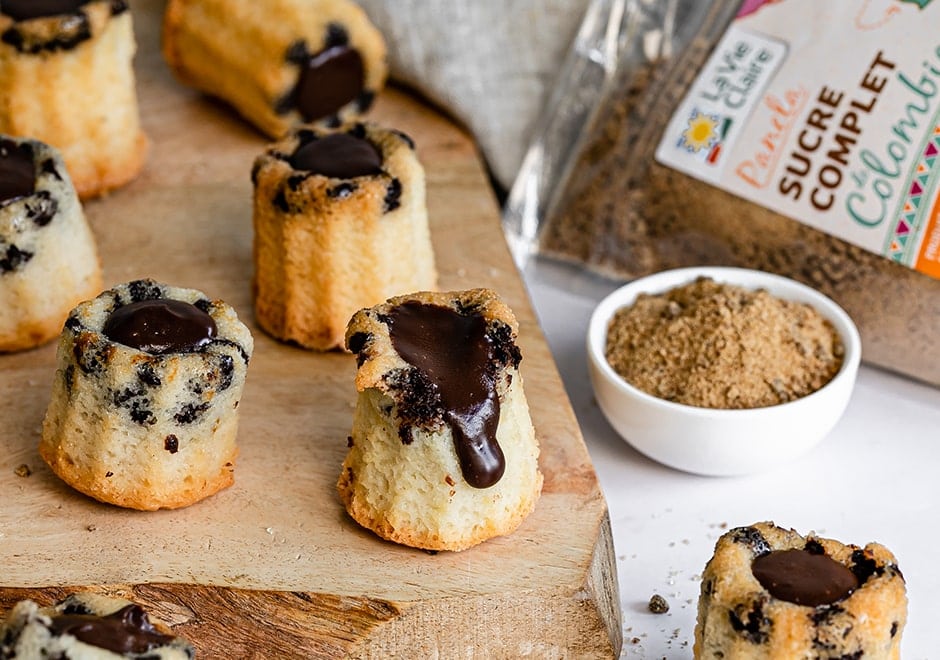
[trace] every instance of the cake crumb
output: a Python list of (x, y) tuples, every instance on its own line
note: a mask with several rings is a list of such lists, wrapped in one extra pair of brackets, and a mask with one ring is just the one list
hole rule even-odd
[(14, 473), (18, 476), (24, 478), (29, 477), (32, 473), (31, 469), (27, 464), (23, 463), (18, 466), (14, 469)]
[(669, 605), (665, 598), (658, 594), (654, 594), (649, 601), (648, 607), (649, 611), (656, 614), (660, 614), (668, 612), (669, 608)]

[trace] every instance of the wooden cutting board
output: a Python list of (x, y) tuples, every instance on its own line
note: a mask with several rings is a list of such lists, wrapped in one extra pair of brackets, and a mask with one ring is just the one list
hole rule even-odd
[[(138, 602), (195, 644), (200, 657), (401, 657), (616, 657), (621, 645), (621, 615), (607, 508), (563, 386), (502, 236), (498, 210), (471, 139), (441, 115), (397, 90), (385, 90), (369, 117), (411, 134), (428, 174), (428, 204), (442, 290), (488, 286), (498, 291), (518, 315), (526, 393), (542, 448), (540, 463), (546, 486), (536, 509), (516, 533), (460, 553), (432, 554), (384, 542), (348, 518), (334, 490), (355, 404), (354, 357), (342, 353), (320, 354), (277, 343), (256, 327), (251, 308), (251, 163), (268, 141), (225, 107), (177, 84), (163, 63), (158, 52), (161, 1), (133, 3), (139, 47), (136, 63), (141, 111), (152, 145), (146, 170), (138, 180), (105, 199), (86, 203), (86, 212), (99, 244), (107, 286), (143, 276), (200, 290), (233, 304), (257, 341), (240, 410), (239, 456), (235, 486), (187, 509), (149, 513), (124, 510), (81, 496), (56, 478), (38, 457), (37, 444), (54, 372), (54, 345), (0, 359), (0, 617), (18, 600), (27, 597), (46, 603), (79, 588), (120, 595)], [(16, 473), (23, 463), (33, 472), (27, 478)]]

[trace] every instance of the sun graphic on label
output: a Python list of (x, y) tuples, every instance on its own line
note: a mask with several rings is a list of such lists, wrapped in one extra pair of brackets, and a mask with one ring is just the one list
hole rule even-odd
[(719, 117), (705, 114), (695, 109), (688, 121), (688, 125), (682, 135), (679, 146), (684, 147), (691, 152), (697, 153), (711, 147), (719, 136), (717, 131), (719, 123)]

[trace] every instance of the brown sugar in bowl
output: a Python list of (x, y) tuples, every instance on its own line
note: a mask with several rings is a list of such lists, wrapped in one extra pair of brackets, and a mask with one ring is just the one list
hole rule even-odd
[[(626, 442), (648, 457), (673, 468), (702, 475), (727, 476), (761, 472), (791, 461), (807, 452), (824, 438), (841, 418), (853, 390), (861, 354), (861, 345), (857, 329), (844, 310), (814, 289), (780, 276), (747, 269), (716, 267), (700, 267), (665, 271), (635, 280), (611, 293), (595, 308), (589, 325), (587, 347), (590, 376), (600, 408), (611, 425)], [(752, 290), (763, 289), (779, 299), (809, 304), (832, 326), (841, 342), (842, 363), (835, 375), (815, 391), (775, 405), (729, 409), (689, 405), (661, 398), (634, 386), (617, 373), (606, 357), (609, 323), (619, 309), (632, 305), (640, 294), (661, 294), (703, 277)]]

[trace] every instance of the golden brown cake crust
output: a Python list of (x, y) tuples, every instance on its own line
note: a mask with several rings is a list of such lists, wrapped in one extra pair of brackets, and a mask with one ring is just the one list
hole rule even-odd
[[(250, 0), (169, 0), (164, 16), (162, 47), (165, 60), (182, 82), (224, 100), (271, 138), (280, 138), (290, 127), (310, 121), (322, 121), (332, 125), (358, 117), (369, 108), (376, 94), (383, 88), (387, 76), (386, 47), (381, 34), (369, 21), (364, 11), (351, 0), (267, 0), (263, 3)], [(363, 68), (363, 89), (358, 98), (344, 105), (338, 112), (323, 118), (304, 117), (291, 99), (300, 76), (299, 60), (337, 45), (353, 48), (361, 57)]]
[[(436, 288), (437, 276), (426, 209), (424, 171), (416, 156), (413, 142), (403, 133), (371, 123), (351, 123), (336, 129), (297, 128), (257, 157), (253, 171), (254, 191), (253, 238), (255, 313), (260, 326), (273, 337), (319, 351), (342, 348), (346, 325), (355, 311), (381, 302), (394, 295)], [(381, 153), (381, 173), (342, 179), (295, 169), (288, 160), (301, 144), (335, 134), (347, 134), (367, 139)]]
[[(381, 305), (359, 311), (350, 322), (346, 335), (348, 348), (357, 354), (359, 365), (355, 384), (359, 393), (350, 439), (350, 447), (337, 483), (338, 493), (352, 519), (384, 539), (422, 549), (460, 551), (489, 539), (514, 532), (534, 508), (541, 492), (542, 476), (538, 469), (539, 446), (529, 414), (518, 365), (521, 358), (515, 343), (517, 324), (513, 314), (492, 290), (477, 289), (458, 292), (422, 292), (393, 298)], [(501, 411), (495, 437), (505, 457), (505, 472), (495, 484), (481, 489), (466, 483), (456, 451), (453, 429), (440, 417), (440, 402), (409, 385), (413, 380), (406, 375), (413, 369), (394, 349), (386, 320), (390, 312), (400, 305), (413, 302), (449, 308), (463, 315), (481, 315), (485, 321), (497, 375), (495, 383)]]
[(0, 97), (0, 133), (35, 138), (60, 149), (79, 196), (84, 199), (103, 194), (134, 179), (144, 166), (149, 142), (141, 130), (132, 61), (136, 48), (131, 14), (125, 3), (108, 0), (93, 0), (70, 14), (17, 21), (0, 13), (0, 32), (14, 36), (0, 43)]
[[(199, 291), (166, 286), (149, 280), (140, 280), (117, 286), (76, 307), (67, 319), (59, 345), (51, 399), (43, 425), (39, 453), (60, 478), (77, 490), (106, 503), (142, 510), (185, 507), (231, 485), (237, 449), (238, 407), (254, 342), (248, 329), (238, 319), (233, 309), (222, 301), (212, 301)], [(109, 339), (101, 330), (112, 312), (130, 303), (153, 299), (170, 299), (190, 303), (209, 314), (217, 328), (217, 336), (194, 352), (151, 354)]]
[(81, 301), (99, 293), (102, 286), (101, 270), (95, 242), (59, 152), (45, 144), (31, 139), (15, 139), (0, 135), (0, 149), (7, 153), (15, 151), (30, 156), (35, 177), (33, 194), (0, 202), (0, 309), (6, 310), (0, 317), (0, 352), (24, 350), (43, 344), (57, 337), (71, 308)]
[[(793, 530), (779, 528), (770, 521), (730, 530), (718, 540), (714, 555), (703, 572), (693, 655), (696, 659), (743, 658), (790, 660), (794, 658), (870, 658), (880, 660), (899, 659), (901, 634), (906, 621), (907, 598), (904, 580), (894, 556), (882, 545), (870, 543), (863, 548), (810, 534), (804, 537)], [(846, 597), (833, 603), (816, 606), (802, 605), (776, 598), (764, 588), (751, 569), (754, 559), (774, 551), (791, 549), (807, 550), (814, 554), (823, 554), (850, 569), (859, 580), (859, 586)]]

